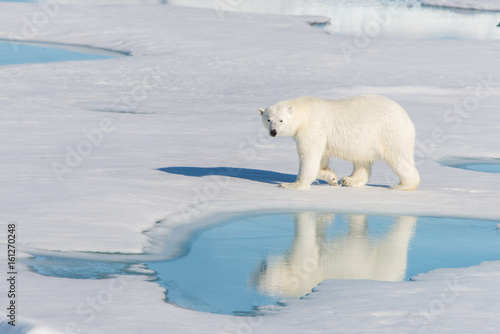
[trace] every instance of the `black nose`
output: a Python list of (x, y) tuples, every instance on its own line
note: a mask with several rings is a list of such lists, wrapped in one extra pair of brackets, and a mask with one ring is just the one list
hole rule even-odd
[(277, 135), (277, 131), (273, 129), (270, 131), (270, 135), (273, 137), (275, 137)]

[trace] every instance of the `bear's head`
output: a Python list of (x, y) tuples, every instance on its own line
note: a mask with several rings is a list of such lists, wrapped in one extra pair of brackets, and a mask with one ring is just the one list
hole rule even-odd
[(265, 109), (259, 109), (259, 113), (261, 116), (264, 127), (268, 130), (269, 135), (273, 137), (278, 136), (292, 136), (294, 135), (292, 127), (292, 120), (294, 109), (294, 107), (280, 104), (276, 104)]

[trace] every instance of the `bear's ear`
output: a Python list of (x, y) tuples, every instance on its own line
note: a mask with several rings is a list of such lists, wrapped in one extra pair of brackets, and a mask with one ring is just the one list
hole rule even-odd
[(265, 111), (265, 109), (264, 108), (260, 108), (259, 110), (259, 114), (262, 116)]
[(293, 114), (293, 113), (295, 109), (294, 105), (293, 107), (292, 105), (289, 109), (289, 113), (292, 114)]

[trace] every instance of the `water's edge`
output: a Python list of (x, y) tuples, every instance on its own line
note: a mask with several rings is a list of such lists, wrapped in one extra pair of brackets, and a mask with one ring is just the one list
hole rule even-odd
[(0, 38), (0, 42), (9, 43), (13, 45), (11, 46), (15, 49), (17, 45), (29, 45), (43, 47), (50, 47), (64, 49), (70, 51), (88, 54), (93, 54), (105, 56), (121, 57), (125, 57), (132, 56), (132, 53), (128, 51), (113, 50), (113, 49), (99, 47), (95, 47), (87, 45), (66, 43), (54, 42), (47, 41), (25, 40), (21, 40)]

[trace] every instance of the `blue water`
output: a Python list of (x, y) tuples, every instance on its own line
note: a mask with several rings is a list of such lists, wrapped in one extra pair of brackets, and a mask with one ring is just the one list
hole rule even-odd
[(464, 164), (460, 164), (453, 167), (455, 167), (474, 171), (492, 173), (500, 173), (500, 163), (468, 163)]
[(440, 163), (444, 166), (463, 169), (468, 170), (479, 172), (492, 173), (500, 173), (500, 160), (496, 159), (486, 159), (482, 160), (476, 159), (460, 159), (458, 160), (444, 161)]
[(113, 58), (114, 56), (110, 55), (86, 53), (72, 51), (59, 47), (53, 47), (15, 43), (0, 42), (0, 65), (35, 63), (43, 63), (61, 61), (92, 60)]
[(231, 221), (227, 221), (201, 232), (186, 244), (185, 253), (177, 259), (142, 263), (129, 258), (128, 261), (99, 261), (40, 256), (25, 261), (34, 271), (47, 276), (84, 279), (104, 279), (114, 275), (143, 274), (132, 269), (135, 265), (145, 266), (154, 271), (147, 276), (166, 288), (166, 301), (183, 307), (207, 312), (243, 315), (258, 315), (260, 306), (278, 304), (287, 298), (298, 298), (308, 293), (323, 279), (367, 279), (391, 281), (407, 280), (418, 274), (439, 268), (464, 267), (478, 264), (483, 261), (500, 260), (500, 231), (496, 227), (499, 222), (482, 220), (430, 217), (392, 216), (372, 216), (303, 212), (299, 213), (270, 214), (240, 217)]

